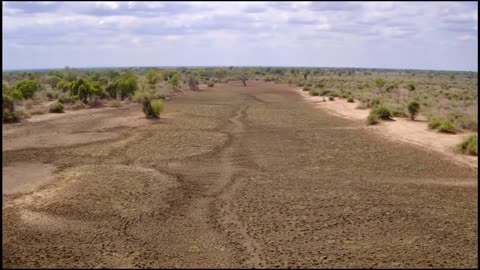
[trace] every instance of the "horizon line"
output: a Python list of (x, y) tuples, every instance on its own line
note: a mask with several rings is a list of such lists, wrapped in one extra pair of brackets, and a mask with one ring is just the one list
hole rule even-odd
[(425, 69), (419, 68), (415, 69), (411, 68), (393, 68), (371, 67), (339, 67), (317, 66), (301, 66), (259, 65), (176, 65), (154, 66), (146, 65), (144, 66), (101, 66), (81, 67), (63, 66), (65, 67), (39, 68), (27, 68), (5, 69), (2, 68), (2, 72), (27, 71), (37, 71), (60, 70), (65, 70), (66, 67), (69, 67), (69, 69), (97, 69), (138, 68), (161, 68), (165, 69), (172, 68), (228, 68), (232, 67), (237, 68), (307, 68), (330, 69), (362, 69), (385, 70), (389, 70), (393, 71), (397, 70), (414, 71), (424, 71), (447, 72), (469, 72), (478, 73), (478, 71), (470, 70), (458, 70), (436, 69)]

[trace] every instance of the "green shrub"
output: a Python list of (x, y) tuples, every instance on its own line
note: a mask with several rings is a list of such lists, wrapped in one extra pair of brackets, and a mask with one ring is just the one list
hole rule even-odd
[(310, 91), (311, 89), (312, 88), (308, 86), (304, 86), (303, 89), (303, 91)]
[(372, 111), (373, 112), (370, 112), (367, 118), (367, 124), (369, 125), (373, 125), (378, 124), (378, 115)]
[(349, 96), (347, 99), (347, 102), (352, 103), (354, 103), (354, 101), (353, 97)]
[(446, 120), (446, 119), (440, 124), (439, 129), (439, 131), (442, 132), (449, 133), (453, 133), (454, 131), (455, 126), (454, 125), (450, 120)]
[(465, 152), (466, 152), (471, 155), (478, 155), (478, 134), (473, 134), (475, 135), (471, 135), (464, 139), (464, 141), (458, 146)]
[(347, 98), (350, 96), (346, 93), (343, 93), (339, 96), (342, 98)]
[(375, 108), (372, 111), (372, 113), (377, 114), (380, 119), (384, 119), (385, 120), (390, 119), (392, 115), (391, 114), (390, 109), (389, 111), (386, 107), (380, 106)]
[(380, 105), (381, 101), (379, 100), (381, 99), (375, 98), (371, 100), (367, 100), (368, 107), (372, 108), (377, 106)]
[(313, 96), (319, 96), (320, 92), (318, 89), (311, 89), (309, 92), (310, 95)]
[(438, 128), (441, 124), (443, 120), (443, 119), (435, 117), (431, 117), (433, 118), (430, 118), (428, 124), (428, 128), (433, 129), (434, 129)]
[(396, 117), (405, 118), (409, 116), (400, 108), (393, 108), (395, 109), (391, 109), (391, 113), (393, 117)]
[(420, 104), (418, 102), (414, 101), (413, 101), (408, 104), (408, 110), (410, 114), (410, 119), (413, 120), (414, 120), (415, 116), (418, 112), (420, 108)]
[(77, 100), (76, 96), (69, 96), (68, 94), (64, 94), (59, 96), (58, 101), (59, 102), (63, 104), (70, 104), (75, 103), (76, 99)]
[(162, 101), (160, 100), (154, 100), (152, 101), (151, 102), (151, 106), (156, 117), (159, 117), (161, 112), (163, 111), (164, 107), (164, 105)]
[[(303, 87), (304, 85), (304, 83), (302, 82), (300, 82), (298, 83), (297, 84), (298, 87)], [(268, 83), (268, 80), (264, 80), (267, 81)]]
[(335, 99), (335, 97), (333, 96), (329, 96), (329, 100), (332, 101), (336, 100)]
[(63, 104), (59, 102), (56, 102), (52, 104), (49, 107), (49, 112), (52, 113), (63, 113), (64, 108)]

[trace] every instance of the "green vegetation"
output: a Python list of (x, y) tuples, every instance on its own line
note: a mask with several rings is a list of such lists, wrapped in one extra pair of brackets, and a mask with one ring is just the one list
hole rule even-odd
[[(37, 71), (28, 72), (22, 71), (3, 72), (2, 94), (9, 100), (7, 109), (11, 112), (15, 112), (15, 108), (24, 109), (31, 114), (33, 110), (39, 113), (49, 109), (43, 109), (40, 103), (56, 99), (63, 104), (68, 111), (74, 105), (79, 108), (94, 107), (101, 103), (108, 104), (112, 99), (123, 100), (131, 98), (137, 90), (148, 92), (152, 100), (172, 95), (179, 90), (198, 90), (198, 84), (205, 84), (209, 87), (213, 87), (215, 83), (222, 83), (230, 81), (240, 81), (248, 84), (247, 80), (260, 80), (299, 86), (311, 94), (329, 98), (334, 97), (345, 98), (349, 102), (359, 100), (359, 107), (374, 108), (381, 106), (388, 108), (393, 116), (400, 117), (411, 116), (415, 119), (418, 113), (409, 113), (409, 103), (416, 102), (421, 106), (422, 115), (437, 116), (451, 121), (456, 129), (465, 129), (474, 131), (478, 130), (478, 77), (476, 72), (421, 71), (369, 69), (354, 69), (304, 68), (254, 67), (244, 68), (230, 67), (228, 68), (133, 68), (101, 69), (81, 69), (67, 68), (63, 70)], [(34, 101), (35, 105), (28, 108), (21, 105), (26, 101)], [(78, 105), (77, 100), (81, 101), (85, 106)]]
[(432, 129), (436, 129), (440, 127), (440, 126), (444, 120), (444, 119), (439, 118), (435, 117), (431, 117), (433, 118), (430, 118), (428, 124), (428, 128)]
[(420, 108), (420, 104), (418, 102), (414, 101), (408, 104), (408, 110), (410, 115), (410, 119), (413, 121)]
[(161, 112), (163, 111), (164, 107), (164, 105), (162, 101), (160, 100), (154, 100), (150, 102), (153, 112), (155, 116), (155, 117), (159, 117)]
[(433, 117), (429, 120), (428, 124), (428, 128), (433, 129), (439, 129), (440, 132), (449, 133), (453, 133), (455, 130), (455, 126), (452, 121), (449, 120), (444, 118)]
[(475, 135), (471, 135), (465, 138), (463, 142), (459, 144), (460, 149), (467, 153), (471, 155), (478, 155), (478, 134), (473, 134)]
[(347, 102), (352, 103), (354, 103), (354, 101), (353, 97), (349, 96), (347, 99)]
[(449, 133), (453, 133), (455, 128), (454, 124), (449, 120), (445, 120), (440, 124), (439, 129), (440, 132)]
[(15, 94), (20, 98), (19, 93), (21, 93), (21, 97), (25, 99), (32, 98), (35, 92), (40, 88), (40, 84), (37, 83), (37, 81), (28, 79), (30, 80), (23, 80), (14, 85), (14, 91), (17, 90), (19, 91)]
[(64, 108), (63, 104), (59, 102), (56, 102), (52, 104), (49, 107), (49, 112), (54, 113), (62, 113), (64, 112)]
[(313, 96), (318, 96), (320, 95), (320, 91), (317, 89), (311, 89), (309, 92), (310, 95)]
[(391, 118), (392, 116), (390, 110), (385, 107), (381, 106), (377, 106), (379, 107), (375, 107), (370, 113), (370, 114), (374, 114), (378, 116), (378, 118), (385, 120), (387, 120)]
[(378, 124), (379, 123), (378, 120), (378, 114), (374, 113), (375, 112), (371, 111), (368, 116), (367, 119), (367, 124), (370, 125)]

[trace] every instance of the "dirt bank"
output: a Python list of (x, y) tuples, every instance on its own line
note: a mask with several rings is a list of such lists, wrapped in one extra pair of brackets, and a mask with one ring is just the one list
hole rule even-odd
[[(465, 137), (475, 133), (466, 131), (458, 134), (451, 134), (441, 133), (435, 130), (428, 129), (427, 122), (425, 118), (421, 116), (414, 121), (410, 121), (409, 119), (394, 117), (392, 121), (382, 121), (377, 125), (365, 127), (372, 130), (390, 139), (410, 143), (431, 149), (440, 153), (451, 160), (476, 168), (478, 168), (478, 157), (467, 155), (458, 151), (457, 145), (462, 142)], [(300, 87), (293, 90), (298, 93), (309, 103), (318, 108), (322, 109), (331, 114), (365, 123), (369, 112), (369, 109), (357, 109), (358, 101), (354, 103), (350, 103), (343, 99), (336, 98), (334, 101), (329, 101), (327, 97), (325, 103), (322, 97), (316, 96), (310, 96), (307, 91), (303, 91)]]

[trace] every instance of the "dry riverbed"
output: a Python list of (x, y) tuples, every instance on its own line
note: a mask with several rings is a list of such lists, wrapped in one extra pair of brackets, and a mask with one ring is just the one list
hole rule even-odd
[(247, 82), (247, 88), (240, 82), (231, 82), (169, 100), (160, 120), (146, 120), (137, 105), (64, 114), (53, 118), (3, 126), (3, 244), (2, 266), (6, 268), (253, 268), (356, 268), (473, 268), (478, 266), (478, 171), (472, 167), (455, 163), (431, 149), (390, 140), (366, 127), (364, 123), (332, 115), (306, 104), (304, 99), (287, 87), (263, 82)]

